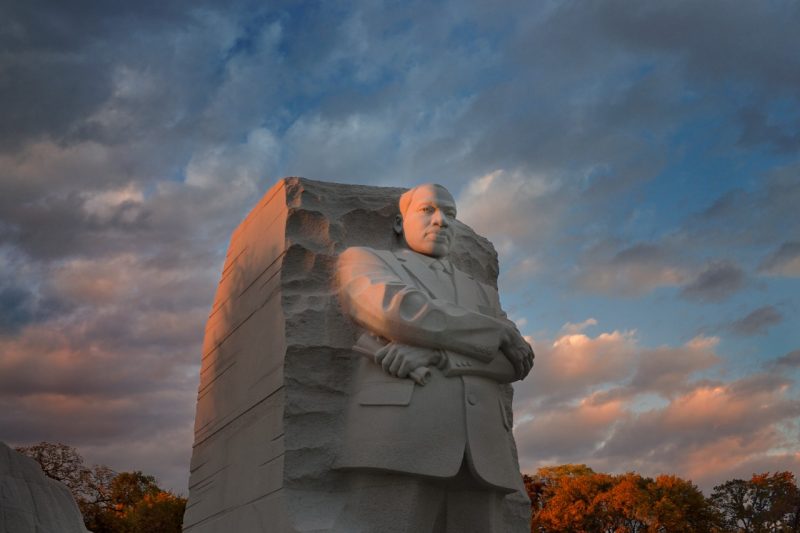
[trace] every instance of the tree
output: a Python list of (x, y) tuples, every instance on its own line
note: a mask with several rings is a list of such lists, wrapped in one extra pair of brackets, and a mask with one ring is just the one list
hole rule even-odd
[(535, 495), (538, 501), (538, 509), (534, 509), (530, 531), (605, 531), (605, 526), (608, 519), (605, 506), (599, 497), (612, 486), (612, 478), (605, 474), (597, 474), (585, 465), (563, 465), (556, 467), (550, 467), (539, 469), (529, 485), (541, 487), (539, 493)]
[(525, 476), (525, 483), (532, 501), (531, 531), (539, 533), (567, 531), (571, 532), (626, 533), (707, 532), (714, 531), (716, 516), (714, 510), (696, 486), (675, 476), (660, 476), (655, 480), (632, 472), (615, 476), (596, 472), (584, 465), (564, 465), (540, 469), (535, 476)]
[(180, 533), (186, 503), (186, 499), (159, 488), (154, 477), (144, 474), (140, 471), (116, 473), (107, 466), (97, 465), (91, 468), (86, 467), (82, 458), (74, 448), (60, 443), (56, 444), (42, 442), (33, 446), (16, 448), (20, 452), (31, 457), (39, 463), (46, 475), (64, 483), (71, 491), (81, 510), (86, 528), (95, 533)]
[(148, 532), (180, 533), (182, 529), (182, 521), (187, 499), (176, 496), (168, 491), (160, 491), (146, 494), (132, 506), (125, 510), (120, 520), (121, 526), (117, 531), (133, 533)]
[(650, 500), (650, 514), (651, 520), (650, 531), (663, 532), (682, 531), (688, 533), (700, 533), (714, 531), (719, 525), (719, 517), (715, 509), (698, 488), (690, 482), (673, 475), (659, 475), (647, 488)]
[(733, 479), (715, 487), (711, 499), (720, 514), (725, 530), (746, 533), (787, 532), (800, 532), (800, 493), (793, 474), (786, 472), (754, 474), (750, 480)]
[(62, 443), (49, 443), (43, 441), (37, 444), (26, 447), (16, 447), (16, 451), (34, 459), (41, 467), (45, 475), (66, 485), (76, 498), (84, 494), (90, 477), (90, 470), (85, 467), (83, 458), (79, 455), (75, 449)]
[(112, 483), (117, 474), (107, 466), (101, 465), (95, 465), (91, 470), (85, 489), (83, 497), (77, 499), (79, 507), (83, 516), (86, 527), (92, 531), (96, 531), (101, 528), (99, 524), (103, 522), (103, 516), (112, 504)]

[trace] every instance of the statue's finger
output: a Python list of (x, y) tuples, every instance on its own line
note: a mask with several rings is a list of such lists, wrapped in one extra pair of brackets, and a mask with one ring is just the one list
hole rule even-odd
[(383, 360), (381, 364), (383, 369), (388, 372), (390, 369), (392, 363), (396, 357), (396, 352), (394, 351), (390, 351)]
[(410, 366), (408, 360), (404, 360), (399, 367), (397, 373), (396, 372), (397, 377), (403, 378), (407, 377), (410, 372)]
[(404, 357), (403, 357), (398, 354), (393, 360), (390, 366), (389, 371), (392, 375), (397, 375), (398, 370), (399, 372), (400, 367), (404, 360)]

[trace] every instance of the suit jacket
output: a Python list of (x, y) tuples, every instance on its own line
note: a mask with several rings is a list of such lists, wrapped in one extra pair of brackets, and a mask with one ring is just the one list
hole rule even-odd
[[(368, 358), (361, 357), (350, 402), (343, 446), (335, 464), (339, 468), (360, 468), (442, 478), (455, 476), (466, 456), (474, 475), (497, 489), (509, 492), (523, 489), (518, 463), (512, 452), (513, 440), (510, 421), (502, 402), (499, 382), (483, 375), (454, 372), (445, 373), (433, 367), (430, 381), (424, 386), (417, 386), (412, 380), (392, 377)], [(428, 264), (429, 259), (411, 250), (387, 251), (353, 247), (340, 254), (337, 269), (340, 297), (344, 310), (366, 330), (395, 342), (446, 351), (451, 368), (509, 365), (499, 348), (503, 323), (508, 321), (500, 307), (497, 290), (454, 268), (455, 300)]]

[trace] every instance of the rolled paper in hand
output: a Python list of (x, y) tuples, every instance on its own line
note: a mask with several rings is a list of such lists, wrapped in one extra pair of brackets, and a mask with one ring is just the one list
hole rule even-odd
[(427, 383), (431, 376), (431, 371), (426, 366), (422, 366), (413, 370), (408, 376), (418, 385), (423, 386)]

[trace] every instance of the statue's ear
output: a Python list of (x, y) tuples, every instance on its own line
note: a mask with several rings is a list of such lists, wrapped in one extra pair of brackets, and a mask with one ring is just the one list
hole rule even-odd
[(394, 222), (393, 227), (394, 230), (397, 235), (402, 235), (403, 231), (403, 222), (402, 215), (398, 214), (395, 218)]

